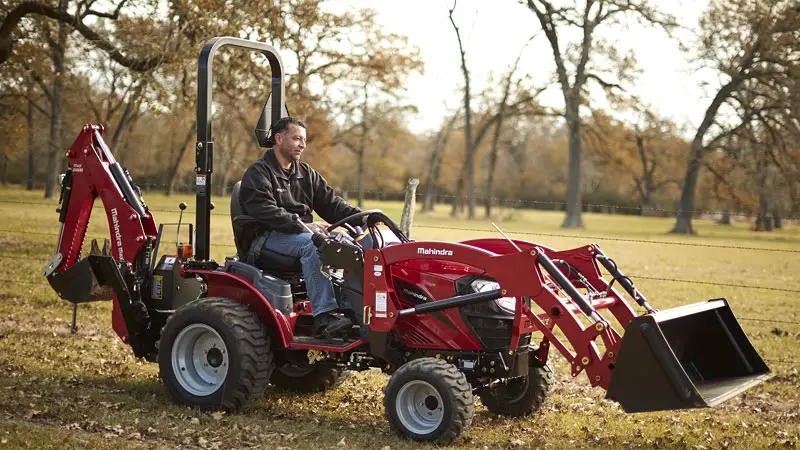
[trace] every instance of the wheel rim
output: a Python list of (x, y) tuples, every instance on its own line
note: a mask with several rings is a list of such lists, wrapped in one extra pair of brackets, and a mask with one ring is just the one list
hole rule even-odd
[(397, 395), (396, 410), (398, 418), (404, 428), (417, 435), (426, 435), (435, 431), (442, 422), (444, 414), (442, 396), (431, 384), (421, 380), (414, 380), (405, 384), (399, 391)]
[(173, 373), (181, 387), (191, 394), (197, 396), (208, 396), (214, 394), (223, 384), (227, 376), (229, 365), (229, 355), (225, 343), (217, 331), (205, 324), (192, 324), (181, 331), (176, 338), (171, 352)]

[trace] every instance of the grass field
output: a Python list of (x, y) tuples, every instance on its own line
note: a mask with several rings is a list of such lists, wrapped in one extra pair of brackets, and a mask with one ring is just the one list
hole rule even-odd
[[(355, 374), (341, 387), (329, 393), (300, 397), (270, 390), (249, 412), (238, 414), (207, 413), (173, 404), (159, 381), (157, 366), (134, 359), (130, 350), (112, 333), (109, 302), (87, 304), (79, 307), (77, 335), (70, 334), (71, 305), (57, 298), (39, 272), (53, 254), (58, 228), (55, 202), (42, 200), (39, 192), (0, 188), (0, 400), (0, 448), (110, 448), (287, 448), (298, 449), (337, 448), (417, 449), (429, 447), (392, 436), (383, 417), (382, 392), (388, 378), (376, 371)], [(659, 309), (726, 296), (749, 337), (776, 375), (769, 381), (715, 409), (627, 415), (616, 405), (603, 399), (604, 391), (590, 388), (586, 377), (570, 378), (564, 358), (551, 351), (558, 376), (556, 390), (541, 411), (526, 419), (509, 419), (494, 416), (478, 404), (473, 426), (453, 448), (796, 448), (800, 443), (800, 376), (797, 365), (800, 354), (800, 226), (792, 223), (773, 233), (753, 233), (745, 222), (724, 227), (709, 221), (697, 221), (698, 236), (667, 235), (672, 219), (587, 214), (585, 231), (560, 230), (561, 213), (501, 209), (496, 220), (511, 236), (558, 248), (571, 248), (596, 241)], [(434, 214), (416, 216), (414, 232), (415, 239), (456, 241), (494, 234), (487, 219), (471, 221), (448, 218), (444, 205)], [(234, 252), (226, 199), (219, 199), (212, 226), (212, 255), (219, 260)], [(145, 196), (158, 222), (176, 222), (178, 201), (185, 200), (193, 210), (193, 199), (187, 195), (169, 198), (155, 194)], [(97, 205), (89, 237), (109, 237), (103, 211)], [(399, 220), (401, 204), (370, 202), (366, 206), (380, 208)], [(754, 289), (730, 285), (762, 286), (775, 289)]]

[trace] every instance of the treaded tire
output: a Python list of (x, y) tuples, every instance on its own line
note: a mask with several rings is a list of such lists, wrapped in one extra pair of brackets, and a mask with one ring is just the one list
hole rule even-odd
[[(384, 399), (385, 415), (392, 430), (401, 435), (419, 441), (433, 442), (437, 444), (448, 444), (458, 439), (471, 424), (474, 414), (474, 400), (471, 387), (463, 373), (453, 365), (441, 359), (427, 357), (410, 361), (399, 368), (391, 377), (387, 385)], [(422, 433), (416, 432), (405, 426), (401, 418), (403, 405), (398, 409), (398, 394), (402, 395), (403, 387), (421, 383), (425, 383), (434, 389), (441, 400), (441, 421), (435, 429)]]
[[(219, 298), (203, 298), (185, 304), (169, 317), (162, 331), (160, 342), (158, 359), (161, 378), (167, 390), (176, 402), (197, 407), (204, 410), (223, 410), (233, 412), (249, 408), (254, 401), (262, 397), (270, 376), (274, 368), (273, 353), (266, 327), (248, 307), (229, 299)], [(197, 395), (186, 389), (177, 378), (173, 366), (174, 353), (173, 348), (180, 333), (190, 327), (208, 331), (206, 335), (216, 333), (222, 340), (227, 351), (226, 370), (221, 386), (208, 395)]]
[(502, 386), (492, 389), (487, 389), (480, 392), (481, 403), (491, 412), (508, 417), (519, 417), (528, 416), (540, 408), (552, 390), (555, 380), (554, 373), (549, 365), (541, 367), (531, 366), (527, 377), (510, 380), (508, 387)]
[(342, 382), (348, 378), (349, 373), (338, 367), (327, 364), (318, 364), (307, 366), (300, 366), (293, 364), (275, 368), (269, 380), (270, 384), (280, 389), (292, 392), (301, 393), (313, 393), (326, 392), (339, 386)]

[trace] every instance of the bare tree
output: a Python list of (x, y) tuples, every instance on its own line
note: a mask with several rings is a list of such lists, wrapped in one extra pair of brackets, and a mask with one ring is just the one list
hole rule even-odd
[(427, 166), (425, 182), (425, 196), (423, 201), (422, 212), (433, 211), (438, 194), (439, 186), (439, 179), (444, 152), (451, 133), (456, 122), (460, 116), (460, 110), (452, 114), (445, 124), (439, 131), (434, 138), (429, 160)]
[[(699, 175), (706, 155), (720, 147), (729, 136), (735, 135), (744, 129), (750, 121), (755, 120), (763, 113), (762, 93), (755, 96), (742, 96), (743, 91), (751, 90), (758, 86), (765, 87), (786, 82), (795, 76), (789, 69), (795, 65), (798, 52), (796, 34), (800, 29), (800, 20), (794, 3), (783, 0), (773, 0), (761, 2), (751, 2), (744, 0), (715, 0), (710, 6), (701, 23), (700, 55), (707, 64), (720, 72), (726, 79), (713, 97), (693, 138), (673, 233), (693, 233), (692, 218)], [(718, 118), (720, 111), (735, 111), (737, 123), (726, 123)], [(752, 104), (747, 101), (759, 99)]]
[[(458, 0), (454, 0), (452, 8), (449, 9), (449, 18), (456, 35), (460, 56), (462, 73), (464, 80), (463, 95), (465, 146), (465, 156), (463, 173), (459, 183), (458, 195), (463, 196), (462, 188), (466, 190), (468, 216), (470, 219), (475, 218), (475, 179), (474, 157), (476, 146), (472, 138), (472, 109), (471, 104), (472, 98), (470, 82), (470, 75), (466, 60), (466, 53), (464, 49), (459, 29), (454, 20), (453, 16)], [(454, 201), (454, 207), (458, 203)]]
[[(609, 59), (622, 73), (631, 62), (614, 54), (612, 45), (595, 45), (599, 39), (596, 33), (601, 26), (612, 25), (625, 17), (634, 17), (644, 22), (657, 24), (670, 28), (675, 21), (669, 16), (659, 13), (649, 0), (585, 0), (564, 6), (555, 6), (551, 0), (526, 0), (527, 7), (534, 13), (551, 46), (556, 67), (556, 73), (565, 104), (564, 115), (567, 124), (569, 141), (568, 183), (566, 198), (566, 216), (561, 227), (582, 227), (581, 152), (581, 122), (580, 110), (586, 103), (585, 89), (588, 81), (592, 80), (605, 89), (622, 88), (619, 84), (607, 81), (601, 73), (592, 69), (591, 59), (605, 50)], [(581, 40), (577, 52), (571, 52), (568, 46), (564, 47), (561, 38), (571, 28), (581, 32)]]

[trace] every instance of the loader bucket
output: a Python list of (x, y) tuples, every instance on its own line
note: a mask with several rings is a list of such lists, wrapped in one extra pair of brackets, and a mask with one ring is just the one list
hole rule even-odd
[(715, 299), (705, 303), (699, 303), (657, 312), (637, 317), (627, 325), (616, 364), (613, 369), (606, 397), (616, 401), (628, 412), (639, 412), (706, 407), (712, 407), (771, 377), (769, 369), (750, 343), (725, 299)]
[(105, 284), (105, 280), (98, 280), (96, 274), (100, 265), (114, 264), (112, 256), (90, 255), (75, 264), (63, 272), (56, 273), (48, 277), (49, 283), (61, 298), (75, 304), (97, 301), (111, 300), (113, 292), (110, 286)]

